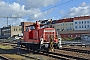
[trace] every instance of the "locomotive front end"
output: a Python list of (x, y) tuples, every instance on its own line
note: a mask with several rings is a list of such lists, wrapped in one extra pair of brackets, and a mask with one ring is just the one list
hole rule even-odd
[(45, 50), (46, 48), (48, 50), (53, 49), (57, 47), (60, 47), (61, 45), (61, 38), (58, 39), (57, 33), (56, 32), (54, 28), (45, 28), (43, 31), (43, 33), (40, 38), (40, 43), (41, 47), (40, 48)]

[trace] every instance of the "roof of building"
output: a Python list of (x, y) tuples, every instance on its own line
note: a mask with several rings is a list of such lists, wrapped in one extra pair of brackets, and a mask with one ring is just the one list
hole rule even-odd
[(74, 17), (74, 20), (81, 20), (86, 19), (90, 19), (90, 16), (81, 16), (79, 17)]
[(68, 22), (73, 22), (73, 20), (79, 20), (90, 19), (90, 16), (81, 16), (77, 17), (71, 18), (66, 18), (57, 20), (56, 24), (57, 23)]
[(57, 20), (57, 23), (68, 22), (73, 22), (73, 18), (64, 18), (66, 19), (61, 19)]
[(22, 22), (20, 23), (29, 24), (33, 24), (35, 22)]

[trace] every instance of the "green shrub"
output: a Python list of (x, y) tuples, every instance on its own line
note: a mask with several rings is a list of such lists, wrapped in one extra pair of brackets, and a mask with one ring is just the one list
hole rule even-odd
[(75, 40), (81, 40), (81, 37), (76, 37)]
[(75, 40), (75, 38), (62, 38), (62, 40)]

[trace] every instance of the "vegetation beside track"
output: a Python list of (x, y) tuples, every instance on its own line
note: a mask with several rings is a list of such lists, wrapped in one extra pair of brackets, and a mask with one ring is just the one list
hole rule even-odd
[(8, 45), (1, 45), (0, 43), (0, 48), (3, 49), (12, 49), (12, 47)]

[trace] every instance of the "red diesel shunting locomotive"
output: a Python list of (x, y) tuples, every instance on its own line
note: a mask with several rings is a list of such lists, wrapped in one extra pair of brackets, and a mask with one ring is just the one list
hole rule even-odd
[[(44, 25), (41, 26), (43, 27), (42, 29), (40, 25), (36, 20), (36, 23), (32, 25), (26, 27), (26, 31), (24, 33), (24, 42), (22, 42), (22, 46), (23, 45), (27, 48), (31, 50), (40, 50), (38, 51), (43, 50), (48, 50), (52, 47), (50, 46), (55, 47), (59, 47), (60, 49), (61, 45), (61, 38), (57, 38), (57, 34), (54, 28), (44, 28)], [(34, 29), (31, 29), (32, 28)], [(52, 43), (51, 44), (51, 42), (52, 42)]]

